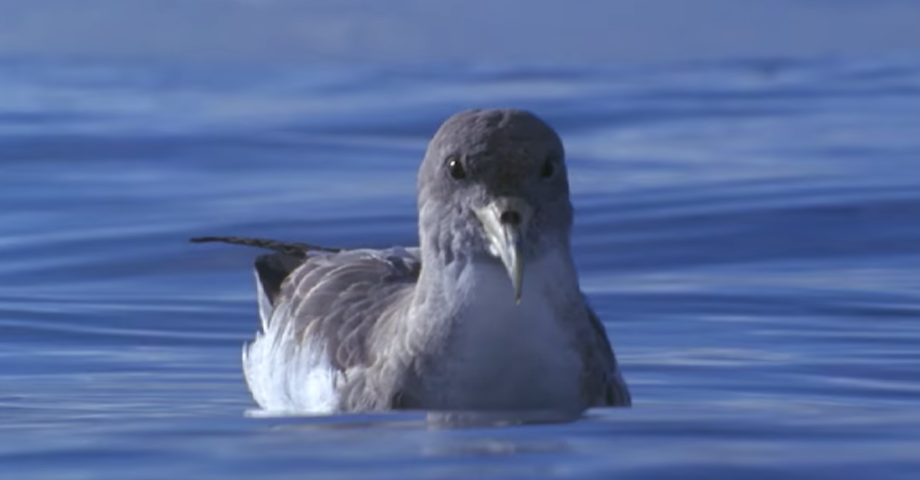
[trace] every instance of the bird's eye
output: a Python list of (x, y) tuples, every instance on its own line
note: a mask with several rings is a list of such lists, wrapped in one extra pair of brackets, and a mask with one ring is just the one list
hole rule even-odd
[(455, 156), (451, 156), (447, 162), (447, 166), (450, 174), (452, 178), (457, 179), (462, 179), (466, 178), (466, 172), (462, 161), (459, 157)]
[(541, 178), (545, 179), (549, 179), (554, 175), (555, 171), (555, 163), (552, 157), (546, 159), (543, 166), (540, 174)]

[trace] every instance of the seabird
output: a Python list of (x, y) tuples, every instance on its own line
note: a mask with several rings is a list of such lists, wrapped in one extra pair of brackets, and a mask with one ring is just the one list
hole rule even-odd
[(599, 406), (631, 406), (631, 397), (602, 323), (582, 294), (569, 243), (573, 217), (563, 145), (554, 129), (530, 112), (511, 109), (463, 111), (444, 121), (428, 145), (417, 176), (419, 247), (344, 250), (304, 244), (232, 237), (201, 237), (191, 241), (221, 241), (275, 249), (254, 261), (262, 330), (243, 349), (243, 371), (254, 400), (265, 410), (319, 414), (407, 409), (478, 412), (527, 411), (581, 412)]

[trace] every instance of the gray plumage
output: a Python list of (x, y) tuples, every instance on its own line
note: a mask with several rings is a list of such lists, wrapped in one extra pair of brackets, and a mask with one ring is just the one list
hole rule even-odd
[(483, 110), (458, 113), (447, 120), (431, 140), (418, 173), (419, 247), (411, 249), (363, 250), (318, 249), (307, 245), (258, 258), (256, 265), (263, 331), (244, 349), (243, 362), (246, 379), (257, 403), (265, 409), (310, 412), (363, 411), (393, 409), (458, 410), (552, 410), (579, 411), (596, 406), (630, 406), (631, 400), (603, 326), (582, 296), (570, 250), (570, 233), (573, 215), (562, 143), (553, 129), (531, 113), (517, 110)]

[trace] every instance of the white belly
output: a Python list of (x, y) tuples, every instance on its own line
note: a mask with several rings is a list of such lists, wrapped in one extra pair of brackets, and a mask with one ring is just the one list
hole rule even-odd
[(559, 278), (560, 269), (545, 260), (527, 266), (521, 304), (515, 304), (509, 277), (499, 264), (475, 264), (467, 266), (457, 286), (465, 303), (453, 326), (449, 352), (443, 370), (446, 375), (440, 379), (439, 392), (434, 392), (445, 409), (501, 409), (510, 410), (533, 409), (578, 409), (581, 403), (580, 389), (581, 359), (565, 320), (556, 318), (560, 287), (570, 279)]

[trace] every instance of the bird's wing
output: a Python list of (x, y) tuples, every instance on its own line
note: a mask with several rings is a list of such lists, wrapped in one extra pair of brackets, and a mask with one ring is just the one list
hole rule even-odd
[(248, 385), (257, 402), (265, 409), (327, 412), (338, 409), (342, 389), (355, 380), (374, 360), (369, 341), (372, 334), (388, 316), (397, 302), (407, 299), (418, 278), (421, 266), (417, 249), (396, 248), (380, 250), (343, 250), (255, 239), (218, 238), (209, 240), (270, 248), (277, 252), (260, 256), (255, 263), (262, 330), (253, 342), (244, 347), (243, 356), (244, 371)]
[(589, 305), (587, 308), (590, 327), (588, 338), (591, 354), (585, 359), (586, 379), (592, 386), (585, 389), (593, 394), (595, 406), (619, 406), (626, 407), (631, 406), (631, 395), (627, 385), (621, 374), (604, 325)]
[(264, 331), (289, 331), (297, 343), (319, 343), (327, 352), (328, 360), (333, 368), (342, 371), (367, 364), (369, 360), (367, 345), (368, 336), (386, 311), (416, 283), (420, 269), (420, 262), (415, 249), (394, 248), (383, 250), (351, 250), (335, 252), (310, 252), (300, 265), (291, 271), (275, 290), (262, 279), (270, 277), (261, 271), (257, 260), (259, 285), (270, 305), (259, 308), (268, 314), (262, 317)]

